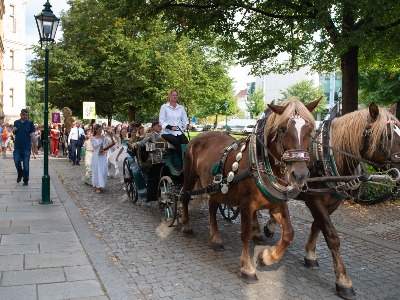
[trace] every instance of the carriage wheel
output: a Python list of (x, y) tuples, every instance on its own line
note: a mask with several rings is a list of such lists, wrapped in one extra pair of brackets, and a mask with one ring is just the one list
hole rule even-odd
[(174, 184), (172, 180), (169, 176), (164, 176), (159, 180), (158, 195), (158, 202), (162, 213), (161, 220), (170, 227), (174, 224), (177, 216), (177, 201), (178, 197), (175, 193), (175, 189)]
[(224, 204), (220, 204), (219, 207), (220, 212), (224, 219), (230, 221), (231, 221), (235, 220), (238, 216), (240, 212), (240, 208), (239, 207), (235, 207)]
[(123, 172), (124, 182), (127, 194), (130, 201), (134, 203), (137, 202), (138, 198), (138, 192), (136, 184), (134, 181), (134, 179), (131, 168), (130, 163), (128, 158), (124, 158), (123, 168)]

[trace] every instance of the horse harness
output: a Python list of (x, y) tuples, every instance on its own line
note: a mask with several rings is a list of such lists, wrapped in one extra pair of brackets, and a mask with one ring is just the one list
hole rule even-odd
[[(267, 110), (263, 118), (259, 119), (252, 133), (247, 138), (238, 140), (224, 148), (221, 152), (221, 158), (214, 166), (211, 171), (214, 178), (213, 183), (192, 191), (186, 191), (184, 195), (197, 195), (205, 193), (211, 194), (218, 192), (225, 194), (229, 192), (229, 186), (251, 175), (263, 196), (278, 203), (295, 197), (299, 194), (301, 190), (290, 186), (285, 186), (278, 183), (272, 171), (268, 156), (266, 152), (272, 156), (275, 161), (275, 165), (279, 165), (286, 169), (285, 162), (304, 161), (308, 162), (310, 157), (308, 151), (302, 150), (283, 150), (282, 133), (278, 129), (272, 141), (280, 143), (281, 156), (281, 160), (277, 159), (263, 142), (265, 140), (264, 133), (264, 128), (268, 117), (272, 114), (272, 110)], [(226, 160), (231, 151), (239, 149), (240, 146), (240, 151), (236, 154), (235, 161), (231, 166), (231, 170), (224, 177), (223, 172), (225, 166)], [(235, 174), (239, 167), (239, 163), (243, 156), (243, 152), (249, 146), (250, 165), (239, 173)]]
[[(339, 197), (348, 199), (351, 198), (348, 191), (357, 189), (365, 182), (369, 180), (370, 176), (366, 171), (363, 165), (360, 165), (362, 170), (362, 174), (345, 183), (338, 181), (346, 176), (339, 176), (333, 156), (330, 152), (332, 150), (347, 156), (360, 162), (363, 162), (372, 166), (376, 169), (388, 168), (391, 162), (399, 162), (400, 160), (399, 153), (390, 154), (386, 149), (382, 141), (377, 149), (385, 158), (384, 164), (379, 164), (351, 154), (331, 146), (330, 145), (330, 129), (332, 120), (330, 119), (324, 121), (315, 138), (311, 142), (315, 160), (314, 164), (311, 167), (313, 173), (318, 176), (327, 177), (336, 177), (338, 180), (334, 182), (327, 181), (323, 183), (327, 186), (327, 188), (315, 189), (307, 187), (301, 191), (302, 193), (313, 194), (317, 194), (325, 192), (333, 193)], [(362, 140), (359, 148), (360, 152), (365, 151), (366, 139), (371, 135), (373, 122), (376, 121), (368, 117), (368, 121), (362, 135)], [(392, 196), (397, 194), (400, 184), (398, 181), (389, 194)], [(396, 133), (400, 136), (400, 129), (394, 124)], [(388, 195), (384, 195), (380, 201), (382, 201), (388, 197)], [(390, 141), (392, 136), (388, 133), (387, 139)]]

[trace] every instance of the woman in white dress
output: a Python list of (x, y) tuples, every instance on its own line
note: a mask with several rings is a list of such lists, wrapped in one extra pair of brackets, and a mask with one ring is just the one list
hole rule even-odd
[(86, 134), (86, 140), (84, 144), (85, 150), (86, 150), (85, 159), (85, 169), (86, 171), (83, 180), (86, 184), (91, 185), (92, 185), (92, 158), (94, 150), (92, 144), (91, 139), (93, 135), (92, 131), (88, 130)]
[(107, 180), (108, 165), (107, 158), (105, 154), (107, 151), (109, 149), (115, 145), (115, 142), (111, 139), (106, 138), (102, 136), (102, 127), (97, 124), (94, 127), (94, 135), (91, 139), (92, 144), (93, 148), (92, 165), (92, 186), (96, 189), (96, 193), (100, 193), (101, 189), (105, 187)]

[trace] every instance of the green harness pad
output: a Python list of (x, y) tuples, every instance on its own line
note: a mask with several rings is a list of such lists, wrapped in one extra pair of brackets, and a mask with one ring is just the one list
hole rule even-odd
[(212, 167), (211, 171), (211, 175), (214, 176), (215, 176), (219, 173), (218, 172), (220, 165), (221, 161), (219, 161)]

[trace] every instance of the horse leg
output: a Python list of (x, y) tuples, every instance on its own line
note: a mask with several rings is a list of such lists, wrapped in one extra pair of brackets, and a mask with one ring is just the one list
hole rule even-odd
[(312, 224), (310, 234), (307, 242), (305, 246), (306, 255), (304, 258), (305, 262), (305, 266), (308, 268), (315, 269), (319, 269), (319, 266), (316, 254), (316, 245), (318, 236), (320, 232), (320, 229), (317, 223), (314, 221)]
[(294, 236), (294, 231), (291, 222), (288, 209), (286, 203), (281, 203), (278, 209), (271, 211), (272, 214), (277, 221), (282, 227), (282, 234), (280, 239), (278, 243), (274, 246), (265, 248), (258, 254), (257, 259), (257, 263), (262, 266), (271, 265), (279, 261), (282, 257), (286, 249), (292, 241)]
[(221, 241), (217, 224), (216, 215), (219, 205), (219, 203), (210, 199), (209, 204), (210, 224), (210, 230), (211, 246), (213, 250), (218, 251), (223, 250), (224, 248)]
[[(307, 201), (306, 203), (314, 218), (318, 223), (319, 227), (323, 234), (328, 247), (331, 251), (336, 279), (336, 289), (339, 296), (345, 299), (355, 299), (356, 295), (352, 285), (352, 280), (348, 277), (346, 268), (344, 262), (341, 257), (340, 250), (340, 240), (336, 230), (334, 227), (330, 218), (330, 214), (337, 208), (338, 204), (333, 205), (329, 207), (322, 203), (322, 201), (316, 201), (315, 200)], [(312, 250), (314, 241), (317, 235), (317, 231), (315, 231), (310, 234), (310, 238), (307, 247)]]
[(253, 214), (252, 230), (253, 232), (253, 243), (257, 245), (265, 245), (265, 242), (262, 235), (258, 218), (258, 213), (256, 210)]
[(253, 218), (255, 211), (251, 211), (251, 207), (246, 207), (244, 210), (241, 206), (241, 237), (242, 243), (241, 266), (241, 272), (243, 281), (247, 283), (255, 283), (259, 280), (256, 275), (256, 270), (252, 263), (250, 255), (250, 244), (253, 234), (252, 229), (253, 231)]
[(273, 237), (277, 227), (278, 223), (277, 221), (271, 213), (272, 212), (269, 212), (270, 216), (269, 220), (268, 220), (266, 225), (264, 227), (264, 233), (267, 238), (271, 238)]
[(188, 211), (188, 207), (190, 199), (190, 196), (186, 195), (182, 194), (184, 195), (181, 195), (182, 211), (182, 217), (181, 215), (182, 221), (182, 233), (185, 235), (189, 235), (193, 234), (192, 225), (189, 219)]

